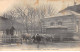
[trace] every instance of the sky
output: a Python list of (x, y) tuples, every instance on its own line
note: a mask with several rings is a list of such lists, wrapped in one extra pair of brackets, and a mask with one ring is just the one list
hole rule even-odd
[[(13, 8), (15, 6), (20, 6), (24, 7), (28, 5), (30, 5), (34, 7), (37, 7), (44, 4), (50, 4), (54, 6), (57, 11), (59, 11), (67, 7), (67, 6), (71, 6), (74, 5), (74, 0), (0, 0), (0, 15), (1, 15)], [(80, 0), (75, 0), (78, 5), (80, 2)]]

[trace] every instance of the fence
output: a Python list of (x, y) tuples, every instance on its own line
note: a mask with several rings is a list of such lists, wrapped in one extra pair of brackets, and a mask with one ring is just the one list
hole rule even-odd
[[(43, 37), (41, 42), (47, 42), (45, 43), (50, 42), (80, 42), (79, 38), (80, 40), (80, 38), (76, 37), (75, 38), (73, 37), (61, 37), (63, 36), (59, 37), (56, 37), (52, 36), (54, 37), (47, 35), (49, 36), (43, 35), (42, 34)], [(23, 38), (14, 36), (9, 36), (11, 35), (7, 36), (9, 35), (1, 37), (0, 38), (0, 43), (2, 44), (6, 43), (4, 44), (9, 43), (7, 44), (16, 43), (20, 43), (20, 44), (24, 43)], [(29, 41), (33, 43), (33, 42), (30, 38)], [(27, 40), (26, 38), (25, 43)], [(28, 43), (28, 42), (27, 41), (27, 43)]]
[(7, 44), (18, 43), (22, 44), (22, 38), (13, 38), (15, 37), (11, 38), (2, 38), (4, 37), (0, 38), (0, 44)]

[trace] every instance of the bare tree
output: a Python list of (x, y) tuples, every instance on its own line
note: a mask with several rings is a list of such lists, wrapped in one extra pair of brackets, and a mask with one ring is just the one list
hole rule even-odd
[[(54, 15), (56, 13), (56, 11), (52, 5), (44, 5), (39, 7), (39, 8), (36, 8), (34, 15), (35, 14), (35, 19), (39, 20), (37, 21), (38, 28), (40, 29), (41, 33), (43, 29), (42, 29), (43, 27), (42, 26), (43, 25), (43, 22), (42, 19), (44, 19), (46, 17)], [(38, 18), (38, 19), (37, 18)], [(35, 23), (36, 23), (36, 22)]]
[(56, 12), (54, 8), (52, 7), (54, 6), (48, 5), (44, 5), (39, 7), (34, 8), (29, 6), (28, 8), (27, 6), (28, 13), (27, 14), (27, 18), (28, 16), (30, 20), (29, 20), (31, 25), (30, 25), (32, 30), (33, 28), (35, 32), (38, 28), (42, 33), (42, 22), (43, 24), (42, 19), (44, 19), (44, 17), (54, 15), (55, 11)]
[(15, 8), (5, 13), (4, 14), (3, 16), (9, 19), (18, 21), (20, 23), (24, 24), (25, 27), (26, 25), (26, 29), (28, 32), (27, 21), (27, 16), (25, 11), (27, 10), (20, 7), (15, 7)]
[[(30, 6), (24, 7), (26, 8), (17, 7), (10, 11), (4, 14), (4, 16), (7, 16), (7, 18), (20, 21), (22, 20), (22, 22), (26, 27), (27, 33), (30, 29), (32, 33), (33, 30), (34, 30), (33, 34), (34, 33), (38, 30), (42, 32), (42, 23), (44, 22), (41, 20), (45, 18), (43, 17), (47, 17), (53, 15), (54, 15), (55, 11), (56, 12), (52, 5), (44, 5), (42, 6), (41, 6), (34, 8)], [(10, 17), (9, 18), (9, 16), (10, 16)]]

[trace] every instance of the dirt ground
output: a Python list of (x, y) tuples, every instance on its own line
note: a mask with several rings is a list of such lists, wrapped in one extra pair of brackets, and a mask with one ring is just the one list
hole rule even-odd
[(64, 42), (60, 42), (56, 43), (49, 43), (43, 44), (39, 44), (39, 47), (38, 44), (34, 43), (30, 44), (31, 43), (27, 43), (19, 44), (20, 43), (16, 44), (10, 44), (0, 45), (0, 51), (5, 51), (6, 50), (11, 51), (9, 50), (13, 51), (11, 50), (16, 51), (23, 50), (24, 51), (29, 50), (27, 51), (34, 50), (41, 50), (39, 51), (47, 50), (51, 50), (56, 51), (60, 50), (58, 51), (63, 50), (61, 51), (65, 50), (76, 51), (80, 51), (80, 42), (68, 42), (62, 43)]

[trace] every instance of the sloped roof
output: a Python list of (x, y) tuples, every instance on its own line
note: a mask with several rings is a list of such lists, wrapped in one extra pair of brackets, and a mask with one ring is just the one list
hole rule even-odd
[(26, 29), (24, 25), (20, 23), (16, 22), (18, 21), (12, 20), (11, 20), (7, 18), (0, 16), (0, 30), (2, 31), (8, 29), (9, 29), (13, 26), (16, 30), (21, 30)]
[(80, 4), (78, 5), (70, 6), (60, 11), (61, 12), (63, 12), (67, 10), (73, 11), (79, 13), (80, 13)]
[(0, 30), (4, 30), (11, 27), (10, 26), (9, 24), (12, 24), (9, 22), (11, 21), (6, 18), (0, 16)]

